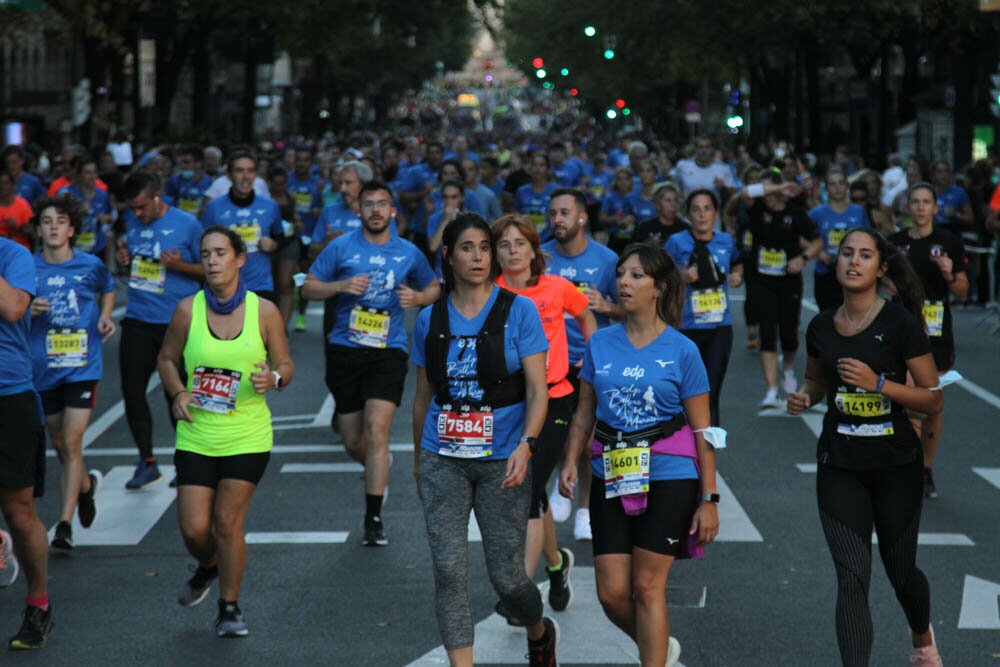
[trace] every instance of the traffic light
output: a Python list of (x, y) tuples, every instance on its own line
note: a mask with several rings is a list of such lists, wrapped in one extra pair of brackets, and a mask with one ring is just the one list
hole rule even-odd
[(728, 117), (727, 116), (726, 124), (731, 130), (735, 131), (744, 125), (743, 117), (732, 111)]
[(543, 67), (544, 65), (544, 61), (541, 57), (537, 57), (532, 60), (532, 64), (535, 69), (539, 69)]
[(616, 37), (615, 35), (606, 35), (603, 39), (603, 44), (604, 48), (603, 57), (607, 60), (611, 60), (615, 57)]
[(611, 120), (613, 120), (617, 118), (618, 112), (613, 108), (606, 110), (606, 117)]
[(547, 73), (545, 69), (537, 69), (536, 72), (536, 77), (540, 79), (544, 79), (547, 75)]
[(570, 95), (575, 97), (579, 94), (579, 90), (576, 88), (572, 88), (568, 91)]
[(569, 75), (570, 71), (568, 68), (562, 68), (560, 71), (561, 76), (565, 77)]
[(605, 49), (603, 55), (606, 60), (611, 60), (615, 57), (615, 53), (613, 49)]
[(626, 105), (625, 100), (620, 98), (615, 101), (615, 106), (619, 109), (624, 109)]
[[(995, 117), (1000, 118), (1000, 74), (990, 74), (992, 86), (991, 88), (992, 100), (990, 105), (991, 111)], [(1000, 65), (998, 65), (998, 71), (1000, 71)]]
[(587, 25), (584, 29), (584, 33), (586, 37), (591, 38), (595, 36), (597, 32), (597, 28), (592, 25)]

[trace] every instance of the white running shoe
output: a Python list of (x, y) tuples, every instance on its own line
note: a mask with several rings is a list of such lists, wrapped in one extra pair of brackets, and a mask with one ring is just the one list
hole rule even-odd
[(760, 408), (779, 408), (782, 404), (778, 394), (778, 390), (777, 387), (769, 387), (765, 396), (760, 403)]
[(559, 522), (565, 522), (570, 516), (572, 512), (572, 501), (562, 496), (559, 492), (558, 483), (553, 490), (549, 498), (549, 506), (552, 512), (554, 521)]
[(5, 587), (11, 585), (16, 579), (19, 572), (19, 565), (13, 550), (12, 538), (6, 531), (0, 530), (0, 587)]
[(674, 667), (678, 663), (681, 653), (681, 646), (678, 640), (674, 637), (670, 635), (668, 645), (668, 654), (665, 667)]
[(785, 370), (784, 374), (783, 387), (786, 394), (797, 392), (798, 384), (793, 370)]
[(574, 536), (577, 541), (592, 541), (592, 533), (590, 521), (590, 514), (588, 508), (578, 508), (576, 512), (574, 531)]

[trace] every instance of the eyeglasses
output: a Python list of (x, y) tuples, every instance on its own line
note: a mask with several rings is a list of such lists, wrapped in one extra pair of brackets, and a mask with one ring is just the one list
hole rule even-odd
[(387, 209), (392, 207), (392, 201), (388, 200), (379, 200), (375, 201), (367, 200), (361, 202), (361, 207), (366, 210), (381, 209)]

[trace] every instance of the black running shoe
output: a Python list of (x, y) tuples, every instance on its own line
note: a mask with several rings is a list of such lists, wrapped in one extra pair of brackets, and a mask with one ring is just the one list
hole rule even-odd
[(72, 527), (70, 523), (61, 520), (56, 527), (54, 536), (51, 545), (54, 548), (65, 550), (73, 550)]
[(550, 580), (550, 585), (548, 597), (550, 607), (555, 611), (563, 611), (569, 607), (573, 598), (573, 590), (570, 580), (570, 576), (574, 563), (574, 553), (567, 548), (560, 548), (559, 551), (562, 557), (562, 562), (560, 568), (554, 571), (546, 569)]
[(384, 525), (380, 517), (374, 517), (370, 518), (366, 518), (364, 524), (364, 546), (384, 546), (388, 545), (388, 540), (385, 531)]
[(103, 475), (99, 470), (93, 469), (88, 472), (88, 476), (90, 481), (90, 490), (86, 493), (80, 492), (78, 496), (78, 503), (77, 512), (80, 523), (83, 528), (88, 528), (92, 525), (97, 513), (95, 499), (101, 484)]
[(20, 631), (9, 640), (9, 650), (30, 650), (44, 647), (48, 635), (54, 626), (52, 619), (51, 608), (44, 610), (34, 606), (27, 606), (23, 613), (23, 621)]
[(189, 569), (193, 572), (193, 576), (183, 585), (178, 593), (178, 602), (183, 606), (194, 606), (202, 602), (207, 595), (211, 587), (212, 583), (218, 576), (218, 569), (216, 565), (210, 568), (206, 568), (199, 566), (189, 566)]
[(219, 613), (215, 623), (215, 629), (217, 637), (228, 638), (236, 638), (248, 636), (249, 632), (241, 611), (236, 603), (226, 603), (221, 600), (219, 602)]
[(528, 640), (528, 657), (530, 667), (558, 667), (556, 652), (559, 641), (559, 626), (554, 620), (544, 616), (542, 620), (545, 626), (545, 633), (542, 639), (536, 642)]
[(924, 474), (924, 493), (926, 498), (931, 499), (936, 499), (938, 496), (938, 492), (935, 485), (931, 468), (924, 468), (923, 472)]

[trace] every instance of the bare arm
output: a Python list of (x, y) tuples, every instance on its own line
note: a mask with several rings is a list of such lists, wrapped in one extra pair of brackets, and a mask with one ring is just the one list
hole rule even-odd
[(280, 373), (282, 386), (277, 390), (282, 391), (290, 384), (295, 373), (295, 367), (291, 355), (283, 319), (279, 310), (274, 304), (266, 300), (261, 300), (259, 316), (264, 341), (270, 361), (270, 366), (263, 370), (271, 376), (270, 381), (274, 381), (272, 370)]
[(822, 400), (826, 395), (827, 388), (823, 377), (820, 359), (808, 355), (804, 383), (798, 392), (793, 392), (788, 395), (787, 408), (790, 414), (797, 415)]
[(577, 407), (572, 418), (567, 438), (562, 470), (559, 483), (560, 493), (567, 498), (572, 498), (577, 479), (577, 462), (585, 447), (589, 446), (593, 436), (596, 414), (596, 400), (593, 386), (585, 380), (581, 380)]
[(597, 325), (595, 316), (589, 308), (586, 308), (575, 318), (580, 327), (585, 342), (588, 341), (593, 334), (597, 329)]
[[(538, 437), (546, 417), (548, 401), (548, 389), (545, 379), (545, 351), (522, 357), (522, 366), (524, 370), (526, 390), (526, 411), (522, 436)], [(528, 463), (531, 457), (530, 447), (527, 443), (521, 442), (507, 460), (506, 476), (500, 488), (515, 488), (522, 484), (526, 475)]]
[(157, 358), (157, 369), (166, 392), (171, 398), (171, 410), (176, 418), (192, 421), (187, 409), (193, 398), (186, 390), (186, 386), (181, 379), (178, 366), (180, 362), (190, 326), (193, 297), (187, 297), (179, 303), (173, 314)]
[(31, 295), (25, 291), (14, 287), (2, 277), (0, 277), (0, 317), (9, 322), (16, 322), (20, 320), (28, 309), (32, 299)]
[(421, 489), (419, 480), (420, 468), (419, 461), (420, 457), (422, 436), (424, 425), (428, 412), (433, 392), (433, 387), (428, 381), (425, 368), (417, 366), (416, 371), (416, 388), (412, 406), (412, 428), (414, 448), (413, 471), (414, 475), (417, 479), (418, 491), (419, 496)]
[[(684, 400), (684, 410), (695, 437), (701, 486), (703, 493), (717, 493), (715, 450), (698, 431), (710, 426), (710, 417), (709, 394), (705, 392)], [(718, 532), (719, 522), (717, 504), (709, 502), (702, 502), (696, 511), (689, 532), (698, 535), (698, 543), (706, 544), (714, 540)]]

